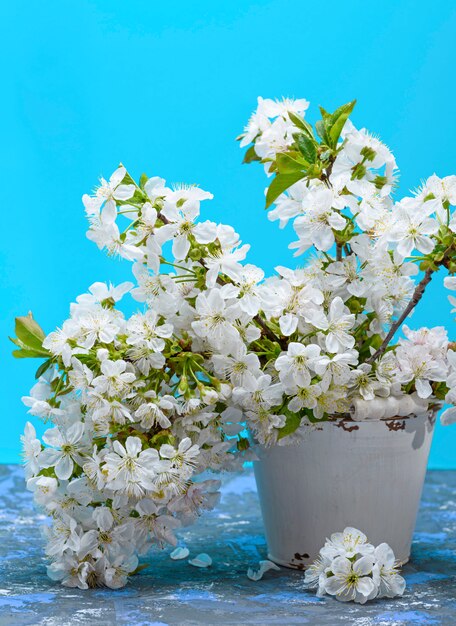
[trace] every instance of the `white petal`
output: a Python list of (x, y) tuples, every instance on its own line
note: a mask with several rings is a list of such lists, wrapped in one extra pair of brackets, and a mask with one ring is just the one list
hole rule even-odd
[(333, 595), (338, 595), (344, 588), (344, 581), (335, 576), (324, 579), (324, 589), (328, 594)]
[(331, 331), (326, 337), (325, 341), (327, 350), (331, 353), (335, 353), (338, 352), (339, 348), (339, 342), (336, 337)]
[(111, 187), (115, 187), (119, 184), (120, 184), (126, 174), (126, 168), (122, 165), (120, 165), (113, 173), (110, 178), (110, 185)]
[(450, 425), (456, 423), (456, 407), (451, 407), (447, 409), (441, 414), (440, 420), (442, 425)]
[(190, 248), (190, 243), (185, 235), (179, 235), (174, 239), (172, 248), (172, 252), (176, 260), (184, 260), (186, 257)]
[(130, 198), (134, 195), (135, 191), (135, 185), (131, 184), (126, 185), (120, 185), (114, 190), (113, 197), (119, 200), (126, 200)]
[(350, 572), (352, 568), (352, 564), (345, 556), (340, 556), (335, 558), (331, 566), (331, 571), (335, 574), (343, 574), (345, 577)]
[(416, 238), (416, 246), (417, 250), (418, 250), (424, 254), (428, 254), (432, 252), (435, 246), (435, 244), (432, 240), (427, 237), (421, 236), (420, 236)]
[(249, 568), (247, 572), (247, 577), (255, 582), (261, 579), (266, 572), (272, 569), (275, 570), (280, 571), (280, 568), (276, 564), (271, 561), (267, 560), (263, 560), (259, 562), (260, 567), (256, 572), (253, 568)]
[(212, 563), (212, 559), (211, 558), (208, 554), (204, 553), (200, 553), (193, 559), (188, 561), (189, 563), (190, 564), (196, 567), (203, 568), (209, 567)]
[(112, 224), (116, 221), (117, 217), (117, 208), (115, 202), (111, 201), (107, 201), (104, 206), (101, 213), (101, 220), (104, 225), (108, 225)]
[(394, 553), (391, 547), (386, 543), (380, 543), (375, 549), (375, 556), (376, 560), (380, 561), (381, 564), (390, 567), (394, 566), (395, 558)]
[(445, 288), (452, 290), (456, 290), (456, 276), (448, 276), (444, 278), (444, 284)]
[(428, 380), (420, 379), (416, 379), (415, 381), (415, 385), (417, 393), (419, 397), (424, 399), (429, 397), (432, 393), (432, 388), (429, 381)]
[(160, 448), (160, 456), (163, 458), (171, 459), (175, 456), (176, 452), (174, 448), (169, 444), (163, 444)]
[(77, 443), (81, 438), (84, 432), (84, 424), (81, 422), (76, 422), (70, 426), (67, 431), (67, 440), (71, 443)]
[(314, 240), (315, 247), (320, 250), (324, 252), (328, 251), (334, 244), (335, 241), (333, 231), (328, 227), (323, 230), (323, 231), (319, 233), (315, 233)]
[(57, 463), (55, 467), (55, 473), (58, 478), (62, 480), (67, 480), (72, 475), (74, 465), (73, 461), (69, 455), (62, 455), (60, 459)]
[(144, 187), (144, 189), (147, 195), (154, 200), (159, 195), (164, 195), (164, 188), (166, 183), (165, 179), (156, 176), (149, 178)]
[(46, 448), (39, 454), (38, 458), (38, 462), (41, 467), (47, 468), (53, 466), (57, 463), (60, 458), (62, 454), (59, 450), (57, 450), (50, 448)]
[(398, 596), (402, 596), (405, 590), (406, 586), (406, 582), (404, 578), (398, 574), (397, 574), (390, 579), (391, 591), (391, 595)]
[(137, 456), (142, 449), (142, 445), (141, 441), (139, 437), (128, 437), (126, 441), (126, 447), (127, 453), (131, 456)]
[(279, 325), (282, 333), (286, 336), (290, 336), (296, 330), (298, 323), (298, 318), (290, 313), (288, 313), (280, 317), (279, 321)]
[(357, 592), (363, 596), (367, 599), (372, 593), (375, 589), (375, 585), (373, 580), (369, 577), (366, 576), (359, 579), (357, 583), (356, 588)]
[(214, 222), (206, 221), (205, 222), (199, 223), (194, 227), (193, 232), (196, 240), (200, 243), (207, 244), (215, 241), (217, 234), (217, 226)]
[(170, 554), (170, 558), (174, 560), (179, 560), (184, 559), (189, 555), (189, 551), (188, 548), (184, 547), (178, 547)]
[(31, 439), (36, 438), (36, 432), (35, 428), (31, 422), (27, 421), (25, 427), (24, 434), (27, 439)]
[(405, 258), (406, 257), (410, 256), (411, 253), (414, 248), (414, 244), (413, 240), (409, 237), (405, 238), (405, 237), (398, 243), (397, 248), (397, 250), (401, 256)]
[(369, 556), (364, 556), (359, 559), (353, 564), (353, 569), (358, 575), (363, 576), (371, 573), (374, 563), (373, 559)]
[(60, 447), (64, 442), (62, 435), (59, 428), (56, 427), (46, 430), (42, 438), (45, 443), (52, 446), (56, 447)]

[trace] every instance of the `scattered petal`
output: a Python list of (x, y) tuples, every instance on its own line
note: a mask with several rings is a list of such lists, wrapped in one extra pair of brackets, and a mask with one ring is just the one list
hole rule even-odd
[(194, 567), (204, 568), (208, 567), (212, 565), (212, 560), (210, 556), (208, 554), (204, 553), (199, 553), (195, 558), (188, 561), (190, 565), (196, 566)]
[(184, 547), (178, 547), (170, 554), (170, 558), (174, 560), (179, 560), (184, 559), (189, 556), (189, 552), (188, 548)]
[(267, 560), (263, 560), (259, 562), (259, 568), (256, 572), (253, 568), (248, 568), (247, 575), (249, 579), (256, 582), (260, 580), (266, 572), (272, 569), (275, 570), (280, 571), (280, 567), (271, 561)]

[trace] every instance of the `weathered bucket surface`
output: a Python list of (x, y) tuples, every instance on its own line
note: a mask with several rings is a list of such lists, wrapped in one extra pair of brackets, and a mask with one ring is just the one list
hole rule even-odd
[(314, 560), (325, 541), (331, 534), (351, 526), (363, 531), (374, 545), (386, 541), (392, 548), (397, 559), (403, 563), (409, 559), (412, 537), (421, 496), (434, 427), (435, 414), (431, 412), (425, 415), (376, 421), (353, 422), (349, 421), (324, 422), (301, 443), (286, 446), (260, 447), (254, 467), (268, 547), (268, 558), (281, 565), (301, 569)]

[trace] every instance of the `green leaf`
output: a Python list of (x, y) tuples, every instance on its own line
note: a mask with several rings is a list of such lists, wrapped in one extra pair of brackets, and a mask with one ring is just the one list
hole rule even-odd
[(322, 418), (316, 418), (313, 413), (311, 409), (303, 408), (301, 414), (302, 412), (302, 417), (306, 417), (309, 422), (317, 424), (322, 422), (327, 421), (327, 414), (325, 413)]
[(48, 352), (34, 350), (32, 349), (20, 349), (18, 350), (14, 350), (12, 353), (15, 358), (45, 358), (49, 356)]
[(299, 160), (295, 159), (287, 154), (283, 153), (281, 154), (277, 154), (276, 161), (277, 167), (279, 174), (290, 174), (302, 171), (308, 166), (307, 162), (303, 160)]
[(250, 448), (250, 443), (248, 439), (244, 437), (241, 436), (240, 435), (236, 445), (238, 450), (240, 451), (244, 451)]
[(323, 120), (318, 120), (315, 125), (315, 126), (317, 133), (322, 140), (326, 145), (329, 145), (330, 143), (326, 128), (325, 123)]
[(331, 114), (326, 111), (322, 106), (319, 106), (320, 112), (322, 116), (322, 118), (325, 122), (331, 118)]
[(286, 436), (291, 434), (296, 431), (299, 426), (301, 422), (301, 418), (299, 414), (287, 410), (283, 412), (286, 414), (286, 421), (284, 426), (279, 429), (278, 436), (279, 440)]
[(353, 100), (337, 108), (330, 116), (330, 122), (332, 126), (338, 118), (342, 115), (350, 114), (353, 110), (356, 104), (356, 99)]
[(46, 361), (39, 366), (35, 374), (35, 379), (39, 379), (51, 366), (53, 362), (52, 359), (47, 359)]
[(144, 564), (139, 564), (136, 569), (132, 572), (131, 573), (132, 576), (136, 575), (142, 571), (150, 567), (150, 563), (142, 563)]
[(140, 177), (139, 184), (140, 188), (143, 190), (144, 190), (145, 185), (149, 179), (147, 175), (144, 173), (142, 173)]
[(289, 111), (288, 115), (290, 119), (295, 125), (306, 133), (310, 138), (314, 138), (312, 126), (305, 120), (299, 116)]
[(261, 161), (261, 158), (257, 155), (255, 151), (255, 147), (253, 145), (249, 147), (244, 156), (243, 163), (250, 163), (256, 161)]
[(437, 399), (444, 401), (445, 397), (449, 390), (449, 388), (445, 382), (435, 382), (437, 383), (433, 383), (433, 392)]
[(16, 336), (25, 347), (37, 350), (42, 349), (42, 344), (46, 334), (44, 332), (34, 319), (31, 312), (27, 316), (17, 317), (15, 321), (15, 328)]
[(332, 146), (336, 145), (339, 138), (342, 130), (349, 116), (353, 110), (356, 104), (356, 100), (354, 100), (338, 108), (331, 116), (329, 123), (329, 136)]
[(315, 163), (317, 159), (317, 146), (316, 142), (305, 135), (300, 135), (297, 139), (297, 144), (300, 151), (309, 163)]
[[(127, 170), (126, 172), (123, 179), (122, 178), (121, 184), (132, 184), (136, 186), (136, 182), (135, 181), (128, 172)], [(120, 162), (119, 167), (124, 167), (122, 163), (121, 164)]]
[(44, 468), (39, 471), (38, 476), (43, 476), (57, 478), (55, 472), (54, 467), (50, 467), (48, 468)]
[(268, 189), (266, 197), (266, 208), (268, 208), (278, 197), (282, 193), (291, 186), (299, 180), (305, 177), (305, 172), (296, 172), (292, 174), (277, 174)]
[(169, 430), (162, 430), (150, 438), (150, 445), (154, 447), (158, 447), (163, 444), (169, 444), (173, 445), (175, 441), (174, 437)]
[(360, 356), (360, 360), (367, 358), (372, 355), (370, 349), (372, 347), (374, 351), (378, 349), (381, 345), (383, 341), (382, 337), (378, 334), (371, 335), (371, 337), (364, 339), (359, 351)]

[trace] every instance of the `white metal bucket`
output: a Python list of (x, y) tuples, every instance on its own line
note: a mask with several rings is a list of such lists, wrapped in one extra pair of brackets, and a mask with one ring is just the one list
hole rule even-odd
[(263, 517), (268, 548), (268, 558), (281, 565), (301, 569), (314, 560), (327, 537), (350, 526), (360, 529), (374, 545), (385, 541), (391, 546), (397, 559), (404, 564), (409, 559), (412, 537), (423, 486), (435, 419), (434, 412), (416, 417), (396, 418), (384, 421), (352, 421), (324, 422), (303, 441), (297, 445), (262, 447), (257, 451), (259, 460), (253, 463)]

